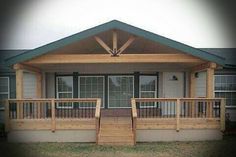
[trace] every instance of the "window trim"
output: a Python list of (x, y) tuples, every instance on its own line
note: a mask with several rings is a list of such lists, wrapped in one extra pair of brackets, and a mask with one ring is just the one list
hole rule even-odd
[[(72, 98), (73, 98), (73, 92), (74, 94), (73, 87), (74, 89), (73, 84), (73, 76), (56, 76), (56, 96), (59, 100), (60, 99), (59, 96), (59, 94), (64, 93), (69, 94), (67, 93), (71, 93), (72, 94)], [(58, 89), (58, 78), (65, 78), (66, 77), (72, 77), (72, 91), (70, 92), (59, 92)], [(73, 109), (74, 107), (74, 103), (72, 103), (71, 107), (67, 106), (69, 107), (62, 107), (58, 104), (56, 104), (56, 108), (61, 109)]]
[[(80, 98), (80, 87), (79, 89), (80, 85), (80, 77), (102, 77), (103, 79), (103, 106), (101, 106), (101, 108), (105, 108), (105, 76), (101, 75), (80, 75), (82, 76), (78, 76), (78, 98)], [(79, 104), (79, 108), (88, 108), (86, 107), (80, 107), (80, 106)], [(97, 106), (93, 107), (91, 108), (97, 108), (95, 107)]]
[(131, 98), (134, 98), (134, 75), (108, 75), (107, 83), (108, 85), (108, 90), (107, 91), (108, 95), (107, 93), (108, 97), (107, 100), (108, 98), (108, 109), (111, 108), (113, 109), (118, 108), (122, 108), (120, 109), (125, 108), (123, 109), (129, 108), (133, 108), (131, 106), (129, 107), (111, 107), (109, 101), (109, 90), (110, 92), (109, 85), (109, 78), (112, 77), (132, 77), (133, 79), (132, 83), (133, 85), (133, 97)]
[[(214, 76), (214, 98), (217, 92), (218, 93), (228, 93), (235, 92), (236, 94), (236, 90), (215, 90), (215, 86), (216, 82), (215, 81), (216, 80), (215, 77), (218, 76), (227, 76), (225, 77), (230, 76), (235, 76), (236, 78), (236, 75), (230, 74), (232, 75), (226, 74), (228, 75), (221, 74), (223, 75), (219, 74), (215, 74)], [(228, 105), (226, 105), (226, 108), (234, 108), (235, 110), (236, 106)]]
[[(158, 87), (157, 81), (157, 77), (156, 77), (152, 75), (140, 75), (139, 78), (139, 96), (141, 99), (141, 93), (144, 92), (154, 92), (155, 97), (153, 98), (157, 98), (157, 85)], [(141, 88), (141, 77), (144, 76), (151, 76), (155, 77), (155, 91), (142, 91)], [(142, 107), (144, 106), (140, 104), (140, 108), (156, 108), (157, 107), (157, 103), (156, 101), (154, 106), (148, 106)]]
[[(0, 94), (7, 94), (8, 95), (7, 98), (8, 100), (10, 97), (10, 81), (9, 77), (5, 76), (0, 76), (0, 78), (7, 78), (8, 85), (7, 83), (8, 87), (8, 92), (0, 92)], [(5, 109), (4, 105), (3, 107), (0, 107), (0, 110), (5, 110)], [(3, 98), (3, 100), (4, 100), (4, 99)]]

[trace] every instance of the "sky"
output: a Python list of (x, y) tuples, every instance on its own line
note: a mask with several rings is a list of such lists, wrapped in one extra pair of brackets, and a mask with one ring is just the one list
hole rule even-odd
[(231, 24), (226, 22), (225, 13), (226, 9), (223, 10), (218, 8), (211, 3), (207, 3), (203, 0), (115, 0), (101, 0), (97, 1), (91, 0), (40, 0), (36, 1), (32, 0), (33, 2), (11, 4), (9, 14), (5, 16), (4, 26), (0, 27), (1, 31), (1, 49), (32, 49), (87, 29), (115, 19), (152, 32), (197, 48), (229, 48), (236, 47), (234, 36), (230, 28)]

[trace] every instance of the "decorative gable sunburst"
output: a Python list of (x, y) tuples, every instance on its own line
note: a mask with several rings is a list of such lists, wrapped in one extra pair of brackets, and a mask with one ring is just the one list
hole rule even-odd
[(122, 45), (120, 49), (119, 50), (117, 46), (118, 36), (116, 30), (113, 30), (112, 38), (113, 48), (111, 49), (100, 37), (96, 36), (94, 37), (97, 42), (110, 54), (113, 56), (119, 56), (119, 54), (121, 54), (124, 50), (125, 52), (126, 47), (127, 49), (131, 43), (135, 40), (135, 36), (130, 36), (128, 40)]

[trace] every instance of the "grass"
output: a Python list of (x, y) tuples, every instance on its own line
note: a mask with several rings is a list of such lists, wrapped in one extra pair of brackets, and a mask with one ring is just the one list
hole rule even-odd
[(156, 157), (154, 156), (163, 157), (208, 157), (235, 156), (236, 152), (235, 146), (236, 144), (236, 136), (225, 136), (223, 140), (219, 141), (213, 141), (191, 142), (167, 142), (145, 143), (138, 143), (135, 147), (127, 146), (119, 146), (115, 147), (109, 146), (98, 146), (94, 144), (78, 143), (16, 143), (12, 143), (0, 142), (0, 152), (1, 156), (8, 157), (12, 156), (17, 157), (58, 157), (56, 156), (65, 157), (78, 157), (76, 156), (86, 157), (90, 156), (97, 157), (114, 157), (118, 156), (129, 157)]

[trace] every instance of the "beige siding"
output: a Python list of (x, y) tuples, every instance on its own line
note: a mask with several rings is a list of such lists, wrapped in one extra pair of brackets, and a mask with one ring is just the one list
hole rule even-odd
[(36, 75), (32, 73), (24, 72), (23, 79), (23, 92), (24, 92), (23, 94), (24, 98), (36, 98), (36, 84), (37, 82)]
[(46, 98), (55, 98), (55, 74), (53, 73), (46, 73), (45, 75), (46, 79), (45, 77), (45, 82), (46, 88), (45, 86), (46, 91), (45, 96), (46, 94)]
[(195, 94), (196, 92), (195, 97), (206, 97), (206, 72), (200, 72), (199, 71), (198, 76), (196, 79), (196, 83)]

